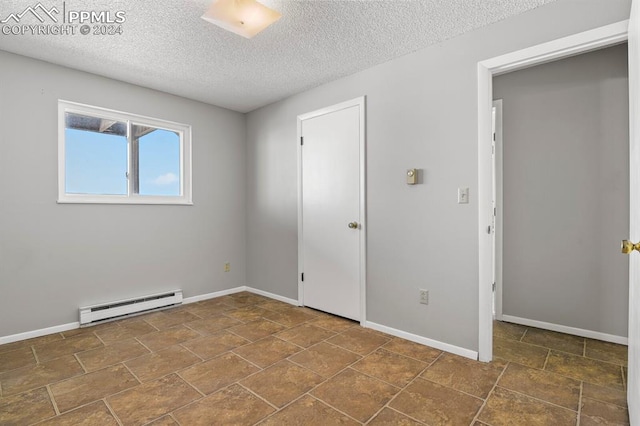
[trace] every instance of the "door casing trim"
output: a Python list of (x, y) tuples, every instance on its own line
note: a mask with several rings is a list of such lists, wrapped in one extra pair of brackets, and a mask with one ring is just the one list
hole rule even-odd
[(493, 325), (492, 321), (491, 260), (491, 240), (486, 230), (491, 221), (490, 217), (492, 192), (491, 149), (492, 128), (493, 76), (530, 67), (611, 46), (627, 41), (629, 20), (626, 20), (559, 39), (482, 61), (477, 64), (478, 86), (478, 209), (479, 285), (479, 332), (478, 359), (487, 363), (493, 359), (492, 342)]
[(334, 105), (297, 116), (297, 164), (298, 202), (298, 299), (300, 306), (304, 306), (304, 285), (301, 278), (304, 264), (303, 253), (303, 242), (302, 165), (302, 147), (301, 143), (302, 131), (302, 122), (305, 120), (356, 106), (359, 106), (359, 155), (360, 179), (359, 186), (360, 234), (359, 248), (360, 252), (360, 323), (364, 328), (366, 324), (366, 252), (367, 246), (366, 242), (367, 228), (366, 203), (366, 97), (362, 96), (357, 98), (345, 101)]

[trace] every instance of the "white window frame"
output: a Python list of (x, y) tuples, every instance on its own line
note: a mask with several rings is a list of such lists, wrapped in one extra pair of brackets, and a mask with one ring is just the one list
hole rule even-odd
[[(192, 183), (191, 126), (179, 123), (98, 107), (62, 100), (58, 100), (58, 203), (116, 204), (157, 204), (180, 205), (193, 205), (192, 198)], [(133, 193), (133, 179), (128, 179), (128, 195), (66, 194), (66, 153), (65, 149), (66, 113), (73, 113), (115, 120), (127, 123), (128, 157), (128, 172), (131, 172), (132, 160), (131, 156), (132, 148), (130, 129), (132, 124), (143, 125), (171, 131), (180, 134), (180, 176), (181, 196), (159, 196), (141, 195)]]

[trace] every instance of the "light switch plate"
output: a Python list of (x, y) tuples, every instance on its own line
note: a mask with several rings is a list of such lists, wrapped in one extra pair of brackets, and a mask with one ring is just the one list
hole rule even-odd
[(458, 188), (458, 204), (468, 204), (469, 202), (469, 190), (468, 186), (463, 188)]

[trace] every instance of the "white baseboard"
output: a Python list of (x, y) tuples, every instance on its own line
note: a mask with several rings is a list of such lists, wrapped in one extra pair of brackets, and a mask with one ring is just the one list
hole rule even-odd
[[(66, 324), (20, 333), (6, 336), (0, 336), (0, 345), (33, 338), (55, 333), (58, 333), (75, 329), (80, 328), (80, 322), (74, 322)], [(188, 304), (236, 293), (244, 291), (252, 291), (245, 286), (241, 286), (235, 288), (191, 297), (183, 299), (183, 304)]]
[(527, 319), (503, 314), (501, 320), (504, 321), (532, 327), (574, 335), (587, 338), (610, 342), (623, 345), (628, 345), (628, 338), (605, 333), (582, 329), (540, 321)]
[(234, 288), (215, 292), (191, 297), (183, 299), (183, 304), (188, 304), (211, 299), (223, 296), (237, 293), (245, 291), (263, 296), (286, 303), (299, 306), (299, 301), (261, 290), (246, 286), (240, 286)]
[(232, 294), (238, 293), (244, 291), (248, 291), (248, 288), (245, 286), (241, 286), (230, 289), (215, 292), (184, 298), (182, 304), (188, 304), (210, 299)]
[(246, 287), (246, 291), (273, 299), (286, 303), (296, 306), (300, 306), (300, 305), (298, 300), (289, 298), (271, 293), (261, 290), (250, 287)]
[(475, 360), (478, 360), (478, 352), (424, 337), (375, 323), (366, 321), (365, 326), (366, 328), (370, 328), (375, 330), (411, 341), (438, 349), (447, 352)]
[[(399, 330), (371, 322), (365, 322), (364, 327), (370, 328), (388, 334), (458, 355), (477, 360), (479, 356), (477, 352)], [(191, 297), (183, 298), (183, 304), (188, 304), (246, 291), (296, 306), (300, 306), (298, 300), (289, 298), (246, 286), (240, 286), (234, 288)], [(0, 337), (0, 344), (4, 344), (60, 332), (76, 329), (80, 327), (79, 321), (47, 328), (22, 333)]]
[(67, 331), (79, 328), (81, 324), (78, 322), (71, 323), (55, 326), (31, 331), (0, 337), (0, 345), (33, 338), (40, 337), (45, 335)]

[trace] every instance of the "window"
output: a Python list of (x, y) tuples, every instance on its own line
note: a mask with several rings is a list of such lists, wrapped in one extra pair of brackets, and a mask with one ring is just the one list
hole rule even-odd
[(110, 203), (133, 204), (191, 204), (191, 131), (190, 126), (94, 107), (59, 100), (59, 203)]

